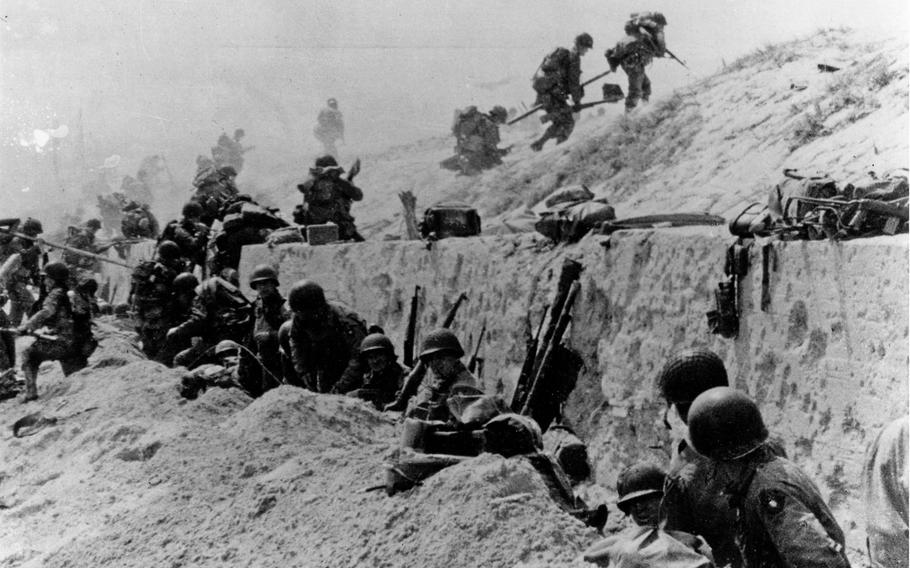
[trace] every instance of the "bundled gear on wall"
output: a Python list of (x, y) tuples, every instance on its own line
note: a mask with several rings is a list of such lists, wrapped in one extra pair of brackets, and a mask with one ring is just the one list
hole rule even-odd
[(431, 206), (424, 212), (424, 216), (418, 227), (422, 238), (432, 241), (452, 237), (466, 237), (479, 235), (481, 231), (481, 219), (476, 209), (468, 204), (457, 202), (442, 202)]
[(616, 218), (614, 208), (608, 203), (606, 198), (596, 198), (584, 184), (576, 186), (569, 186), (560, 190), (545, 202), (548, 209), (541, 213), (541, 217), (535, 224), (535, 230), (556, 242), (574, 242), (582, 238), (585, 234), (606, 222)]
[(750, 261), (749, 257), (751, 244), (739, 239), (728, 248), (725, 257), (724, 272), (726, 279), (718, 283), (715, 293), (715, 309), (706, 313), (710, 332), (726, 338), (736, 338), (739, 330), (739, 319), (741, 303), (741, 282), (748, 272)]

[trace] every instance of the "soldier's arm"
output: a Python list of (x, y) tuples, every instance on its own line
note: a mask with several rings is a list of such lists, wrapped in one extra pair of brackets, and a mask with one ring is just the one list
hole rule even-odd
[(339, 180), (341, 188), (341, 190), (345, 197), (354, 201), (360, 201), (363, 197), (363, 193), (361, 189), (351, 183), (344, 180)]
[(767, 534), (785, 565), (794, 568), (849, 568), (849, 562), (845, 554), (843, 543), (835, 540), (809, 508), (802, 502), (800, 494), (789, 486), (778, 485), (759, 491), (757, 506)]
[[(364, 369), (364, 363), (359, 354), (360, 346), (366, 334), (365, 326), (356, 325), (352, 325), (344, 330), (345, 340), (351, 353), (351, 357), (345, 370), (335, 385), (355, 385), (362, 384)], [(336, 392), (348, 392), (340, 390)]]
[(41, 327), (45, 322), (56, 314), (59, 309), (59, 305), (62, 293), (56, 290), (52, 293), (48, 294), (43, 303), (42, 308), (24, 323), (19, 329), (28, 333)]

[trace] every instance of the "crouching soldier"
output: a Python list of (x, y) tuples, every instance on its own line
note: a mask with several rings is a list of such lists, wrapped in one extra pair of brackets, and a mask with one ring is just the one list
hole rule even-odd
[(199, 394), (212, 387), (223, 388), (238, 388), (253, 396), (249, 389), (250, 385), (242, 379), (243, 375), (241, 371), (240, 358), (241, 346), (236, 342), (229, 340), (223, 340), (214, 347), (214, 353), (217, 363), (204, 364), (184, 374), (181, 380), (180, 393), (183, 397), (192, 400), (197, 398)]
[[(478, 380), (467, 368), (461, 360), (465, 353), (457, 337), (449, 329), (438, 329), (428, 334), (422, 344), (419, 356), (420, 363), (407, 378), (395, 401), (386, 406), (384, 410), (399, 411), (407, 409), (405, 416), (427, 420), (446, 420), (450, 413), (447, 402), (450, 397), (459, 396), (474, 396), (483, 394)], [(428, 366), (432, 374), (429, 379), (425, 381), (425, 370)]]
[(98, 282), (93, 278), (87, 278), (80, 282), (74, 290), (68, 293), (73, 312), (75, 347), (74, 359), (78, 364), (79, 369), (88, 366), (88, 357), (92, 355), (99, 344), (92, 332), (92, 321), (94, 317), (100, 311), (95, 295), (98, 289)]
[(22, 402), (38, 399), (37, 384), (38, 369), (43, 361), (60, 360), (64, 376), (81, 369), (81, 359), (76, 352), (76, 343), (74, 335), (73, 309), (68, 296), (68, 281), (70, 274), (68, 267), (60, 262), (52, 262), (45, 266), (43, 272), (47, 294), (43, 301), (41, 309), (17, 329), (21, 334), (29, 334), (43, 327), (47, 329), (48, 336), (37, 338), (23, 353), (23, 372), (25, 376), (25, 395)]
[(205, 280), (199, 285), (198, 293), (194, 301), (190, 316), (185, 322), (168, 330), (167, 341), (177, 341), (189, 338), (200, 338), (195, 345), (178, 353), (174, 359), (174, 364), (191, 368), (204, 363), (213, 355), (212, 350), (218, 342), (227, 339), (243, 344), (247, 340), (252, 327), (252, 311), (251, 304), (238, 289), (236, 279), (236, 271), (226, 269), (223, 276), (215, 276)]
[(343, 381), (339, 381), (333, 389), (334, 393), (345, 394), (371, 402), (377, 409), (381, 409), (395, 399), (396, 394), (402, 386), (404, 378), (411, 370), (407, 367), (399, 364), (393, 345), (388, 337), (380, 333), (374, 333), (366, 336), (360, 346), (360, 356), (366, 367), (365, 372), (361, 375), (351, 375)]
[(659, 511), (666, 475), (663, 469), (656, 465), (645, 463), (638, 463), (623, 470), (619, 475), (617, 483), (618, 508), (632, 519), (634, 526), (606, 538), (592, 545), (583, 555), (586, 561), (602, 566), (667, 566), (679, 564), (693, 567), (708, 568), (714, 566), (711, 549), (701, 537), (679, 531), (665, 531), (659, 527)]
[(279, 349), (279, 328), (292, 317), (278, 289), (279, 283), (278, 274), (270, 265), (259, 265), (254, 268), (249, 279), (249, 286), (258, 294), (253, 304), (254, 316), (252, 349), (259, 360), (259, 364), (244, 365), (251, 379), (258, 378), (259, 387), (257, 395), (280, 384), (283, 373)]
[(328, 302), (320, 285), (307, 279), (295, 283), (289, 293), (288, 303), (294, 314), (288, 336), (288, 347), (295, 374), (304, 387), (315, 392), (331, 393), (336, 384), (356, 380), (352, 377), (363, 374), (358, 351), (366, 334), (366, 325), (358, 315), (338, 304)]

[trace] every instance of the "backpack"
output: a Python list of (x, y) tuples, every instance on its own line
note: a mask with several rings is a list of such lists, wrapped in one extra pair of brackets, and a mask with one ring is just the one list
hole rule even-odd
[(434, 240), (451, 237), (466, 237), (479, 235), (481, 231), (481, 222), (480, 217), (476, 209), (464, 203), (452, 202), (436, 204), (425, 211), (423, 219), (419, 224), (419, 228), (422, 238)]
[(560, 85), (564, 66), (569, 53), (567, 49), (558, 46), (544, 58), (532, 79), (532, 87), (538, 94), (547, 93), (555, 87)]
[(820, 198), (829, 199), (837, 196), (839, 192), (835, 180), (828, 175), (799, 175), (795, 169), (784, 169), (783, 174), (786, 178), (776, 188), (784, 209), (783, 213), (787, 217), (800, 220), (810, 211), (816, 208), (816, 205), (795, 200), (788, 204), (788, 198)]
[(475, 129), (474, 124), (474, 120), (477, 114), (479, 114), (477, 107), (472, 105), (462, 110), (456, 112), (452, 128), (453, 135), (458, 139), (468, 135), (472, 134)]
[(167, 291), (177, 273), (163, 266), (159, 267), (159, 263), (153, 260), (146, 260), (139, 263), (134, 269), (131, 276), (131, 296), (136, 300), (146, 303), (161, 302), (167, 295)]
[(535, 224), (535, 230), (557, 242), (573, 242), (578, 240), (589, 231), (603, 222), (615, 219), (615, 212), (612, 206), (604, 202), (596, 200), (558, 203), (543, 213), (541, 217)]

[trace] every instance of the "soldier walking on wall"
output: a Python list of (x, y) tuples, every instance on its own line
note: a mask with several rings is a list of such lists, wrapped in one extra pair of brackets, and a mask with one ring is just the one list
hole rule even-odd
[(651, 93), (651, 83), (645, 70), (655, 57), (660, 58), (667, 52), (663, 29), (668, 24), (663, 14), (659, 12), (632, 13), (624, 28), (626, 36), (612, 48), (606, 50), (605, 56), (613, 72), (621, 65), (628, 78), (628, 89), (625, 106), (627, 112), (636, 107), (640, 99), (648, 103)]
[(550, 125), (541, 138), (531, 144), (533, 151), (540, 151), (548, 139), (555, 138), (558, 145), (567, 140), (574, 128), (573, 107), (568, 104), (567, 99), (571, 98), (574, 105), (579, 105), (584, 95), (584, 90), (580, 83), (581, 71), (580, 59), (593, 45), (593, 39), (589, 34), (583, 33), (576, 37), (572, 50), (559, 47), (546, 56), (532, 79), (532, 85), (537, 94), (536, 105), (541, 105), (546, 113), (545, 118), (549, 119)]
[(769, 450), (766, 444), (768, 433), (756, 403), (745, 394), (728, 387), (715, 387), (704, 392), (694, 400), (688, 413), (689, 437), (695, 450), (715, 462), (717, 478), (723, 483), (731, 506), (736, 514), (734, 524), (737, 535), (737, 544), (746, 566), (768, 568), (804, 567), (849, 568), (849, 563), (844, 551), (845, 543), (844, 534), (811, 479), (793, 463)]
[(363, 191), (348, 180), (341, 177), (344, 170), (330, 154), (317, 159), (313, 168), (310, 169), (310, 179), (296, 187), (303, 195), (303, 205), (296, 210), (294, 216), (295, 223), (305, 226), (315, 224), (335, 223), (339, 227), (339, 239), (360, 241), (364, 240), (357, 231), (350, 209), (351, 202), (363, 200)]

